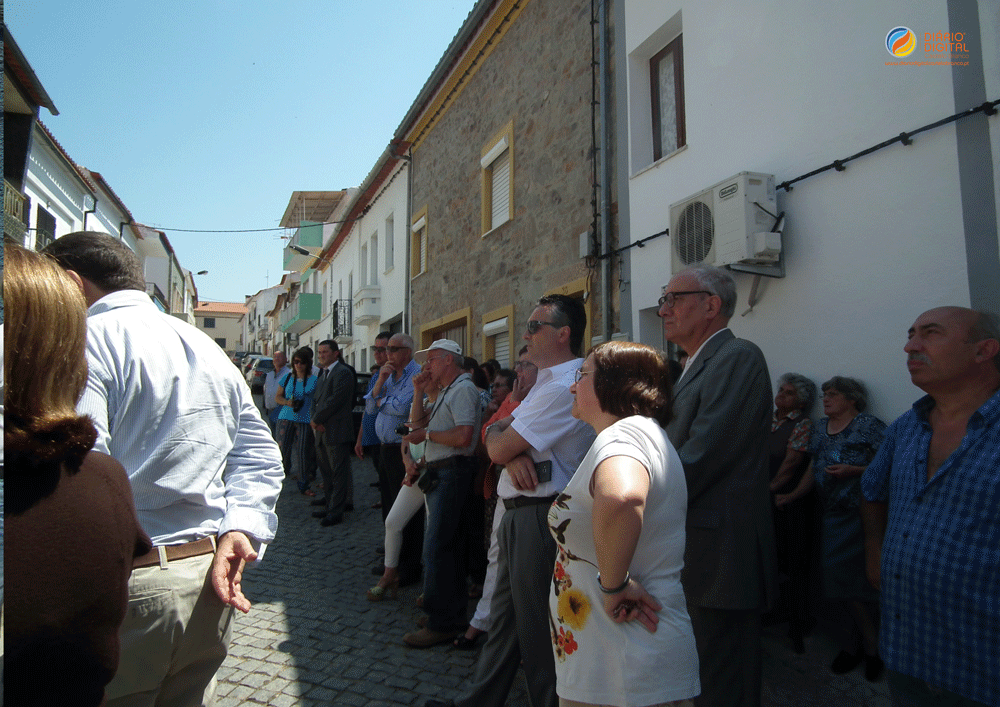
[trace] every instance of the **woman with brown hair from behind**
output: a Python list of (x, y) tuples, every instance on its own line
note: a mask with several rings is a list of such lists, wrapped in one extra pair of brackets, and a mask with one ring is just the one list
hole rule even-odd
[(4, 369), (5, 384), (5, 478), (4, 697), (9, 705), (102, 705), (105, 687), (117, 671), (120, 649), (118, 631), (128, 607), (128, 582), (134, 559), (152, 548), (136, 518), (131, 488), (123, 467), (109, 456), (91, 451), (97, 434), (90, 418), (77, 415), (75, 407), (87, 383), (85, 300), (76, 282), (49, 258), (5, 242), (3, 277), (5, 308)]

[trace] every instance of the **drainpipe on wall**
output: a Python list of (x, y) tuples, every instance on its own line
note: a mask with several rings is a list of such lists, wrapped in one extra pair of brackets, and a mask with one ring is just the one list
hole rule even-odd
[[(611, 176), (610, 137), (611, 106), (609, 85), (610, 79), (610, 70), (608, 64), (608, 24), (607, 20), (608, 10), (606, 0), (600, 0), (598, 9), (599, 63), (600, 82), (599, 101), (602, 113), (600, 131), (600, 173), (601, 253), (607, 255), (609, 251), (611, 222), (610, 205)], [(612, 303), (610, 289), (610, 279), (611, 257), (603, 257), (602, 262), (601, 275), (602, 317), (604, 341), (610, 341), (613, 332), (612, 321)]]
[(406, 254), (404, 275), (405, 281), (403, 316), (403, 325), (402, 332), (406, 333), (412, 337), (415, 333), (410, 330), (411, 318), (411, 261), (412, 233), (411, 229), (412, 169), (412, 146), (407, 151), (404, 161), (407, 172), (407, 186), (405, 232)]

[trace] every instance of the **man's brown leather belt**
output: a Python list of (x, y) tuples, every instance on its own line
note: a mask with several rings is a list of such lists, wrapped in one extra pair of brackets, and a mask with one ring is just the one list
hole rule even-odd
[(510, 510), (526, 506), (546, 504), (544, 505), (551, 505), (557, 496), (540, 497), (518, 496), (512, 498), (502, 499), (505, 509)]
[(180, 560), (202, 555), (214, 553), (216, 547), (215, 538), (211, 536), (179, 545), (161, 546), (155, 547), (149, 552), (135, 559), (133, 563), (133, 569), (159, 565), (164, 568), (168, 562)]

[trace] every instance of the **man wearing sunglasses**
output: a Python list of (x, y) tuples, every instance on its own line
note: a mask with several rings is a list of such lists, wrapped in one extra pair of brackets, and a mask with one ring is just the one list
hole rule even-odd
[(775, 594), (775, 548), (769, 488), (768, 444), (771, 413), (771, 379), (761, 350), (751, 342), (736, 338), (727, 326), (736, 306), (736, 286), (728, 270), (702, 265), (676, 274), (664, 289), (658, 313), (662, 319), (665, 337), (691, 354), (674, 390), (674, 418), (665, 429), (683, 464), (688, 489), (687, 540), (682, 579), (699, 655), (702, 695), (694, 700), (696, 705), (759, 706), (761, 698), (761, 612), (767, 609)]
[(488, 636), (478, 661), (471, 688), (454, 703), (429, 700), (426, 706), (502, 707), (522, 661), (531, 703), (536, 707), (556, 706), (554, 659), (549, 632), (548, 597), (555, 557), (555, 543), (548, 529), (547, 512), (557, 494), (563, 490), (595, 438), (593, 429), (570, 415), (574, 397), (569, 390), (583, 361), (580, 356), (587, 315), (580, 301), (559, 294), (541, 298), (529, 319), (524, 336), (528, 358), (538, 369), (535, 385), (511, 416), (492, 425), (486, 432), (486, 446), (492, 461), (505, 467), (499, 478), (498, 494), (505, 509), (497, 534), (499, 558)]

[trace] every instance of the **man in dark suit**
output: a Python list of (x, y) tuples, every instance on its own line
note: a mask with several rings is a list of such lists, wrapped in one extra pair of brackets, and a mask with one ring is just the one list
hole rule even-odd
[(751, 342), (736, 338), (727, 326), (736, 306), (736, 288), (731, 274), (721, 268), (700, 266), (677, 273), (664, 289), (659, 311), (666, 338), (691, 354), (674, 390), (674, 418), (666, 430), (683, 463), (688, 490), (687, 542), (682, 580), (692, 621), (700, 662), (702, 693), (694, 704), (714, 707), (761, 704), (761, 613), (769, 607), (775, 591), (775, 545), (769, 489), (768, 440), (771, 411), (771, 379), (761, 350)]
[(337, 342), (326, 339), (317, 345), (317, 361), (321, 369), (320, 376), (314, 397), (311, 426), (315, 434), (317, 459), (324, 484), (323, 510), (314, 512), (314, 517), (322, 518), (321, 524), (325, 527), (342, 523), (344, 511), (349, 507), (353, 481), (350, 466), (350, 451), (355, 438), (352, 411), (355, 399), (356, 375), (354, 369), (340, 359), (341, 354)]

